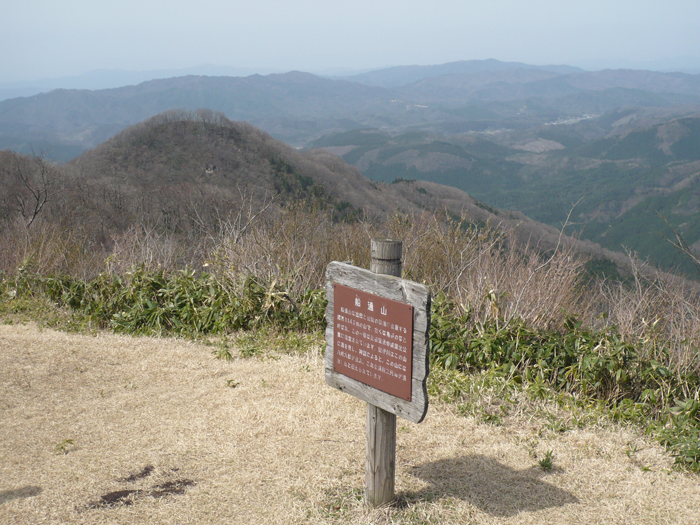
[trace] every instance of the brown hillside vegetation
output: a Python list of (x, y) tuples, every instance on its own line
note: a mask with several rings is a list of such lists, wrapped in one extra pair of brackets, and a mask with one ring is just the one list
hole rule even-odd
[(698, 288), (680, 278), (656, 273), (639, 263), (632, 266), (634, 287), (614, 282), (587, 282), (583, 267), (586, 257), (609, 255), (595, 245), (570, 239), (519, 214), (489, 208), (456, 189), (429, 182), (409, 181), (375, 185), (333, 154), (324, 151), (298, 152), (247, 125), (204, 111), (167, 113), (130, 129), (66, 166), (54, 166), (41, 158), (0, 151), (0, 232), (0, 278), (14, 278), (20, 274), (63, 275), (89, 280), (98, 275), (129, 281), (130, 270), (142, 265), (149, 271), (205, 271), (236, 289), (250, 275), (271, 288), (282, 287), (292, 295), (323, 286), (325, 266), (332, 260), (349, 261), (367, 268), (369, 238), (387, 236), (404, 240), (404, 268), (406, 276), (446, 293), (482, 321), (499, 318), (523, 320), (539, 328), (563, 327), (570, 315), (593, 327), (616, 326), (626, 340), (651, 342), (651, 357), (672, 363), (677, 371), (698, 370), (697, 345), (700, 323), (697, 314)]
[[(278, 204), (305, 198), (311, 205), (336, 207), (339, 219), (355, 210), (367, 219), (384, 218), (396, 211), (408, 214), (447, 209), (458, 216), (464, 213), (471, 219), (484, 222), (529, 223), (522, 230), (535, 231), (535, 225), (523, 216), (499, 212), (479, 204), (466, 193), (451, 187), (419, 181), (409, 181), (405, 184), (385, 184), (371, 182), (359, 170), (324, 150), (297, 151), (247, 123), (230, 121), (221, 114), (204, 109), (193, 112), (169, 111), (128, 129), (68, 164), (69, 171), (83, 181), (90, 180), (111, 189), (122, 188), (140, 207), (130, 212), (155, 224), (164, 225), (172, 229), (186, 228), (185, 218), (173, 225), (170, 215), (196, 215), (200, 221), (206, 214), (224, 217), (240, 204), (242, 193), (252, 199), (252, 204), (259, 206), (267, 199), (277, 196)], [(206, 226), (214, 226), (216, 221), (210, 216)]]
[(284, 201), (293, 198), (306, 198), (335, 203), (344, 200), (372, 216), (393, 209), (404, 208), (408, 211), (415, 208), (411, 203), (394, 195), (377, 191), (361, 173), (342, 161), (296, 151), (245, 122), (234, 122), (208, 110), (194, 112), (172, 111), (160, 115), (126, 130), (70, 163), (83, 176), (117, 185), (138, 186), (141, 191), (164, 194), (193, 207), (220, 209), (237, 201), (242, 191), (253, 195), (256, 204), (279, 193)]
[[(531, 220), (521, 214), (496, 210), (480, 203), (461, 190), (424, 181), (408, 181), (392, 184), (374, 183), (338, 157), (323, 150), (299, 152), (246, 123), (234, 122), (208, 110), (167, 112), (128, 129), (66, 165), (56, 166), (40, 157), (28, 157), (9, 152), (0, 152), (0, 227), (7, 242), (0, 266), (9, 271), (28, 257), (42, 259), (50, 244), (60, 244), (64, 257), (42, 266), (71, 273), (71, 259), (81, 259), (82, 273), (94, 274), (119, 242), (119, 238), (135, 229), (187, 249), (179, 255), (181, 264), (202, 264), (209, 240), (244, 215), (250, 216), (269, 207), (269, 216), (294, 202), (325, 212), (334, 220), (382, 221), (396, 212), (409, 216), (429, 212), (439, 212), (514, 232), (521, 241), (547, 251), (562, 240), (556, 229)], [(565, 239), (587, 257), (612, 259), (624, 265), (624, 257), (604, 250), (592, 243)]]
[[(366, 405), (325, 385), (319, 343), (301, 355), (268, 354), (269, 358), (235, 359), (228, 363), (212, 358), (211, 348), (175, 339), (136, 338), (102, 334), (95, 336), (74, 335), (17, 325), (0, 328), (0, 432), (4, 439), (0, 457), (0, 522), (21, 524), (50, 523), (106, 524), (235, 523), (496, 524), (574, 523), (579, 524), (695, 524), (700, 503), (696, 476), (669, 471), (671, 461), (658, 446), (630, 430), (609, 425), (542, 434), (537, 432), (546, 422), (528, 412), (512, 414), (504, 425), (496, 427), (459, 414), (433, 397), (426, 421), (419, 426), (399, 419), (397, 441), (397, 505), (373, 510), (363, 506)], [(537, 464), (549, 449), (555, 453), (554, 469), (546, 474)]]

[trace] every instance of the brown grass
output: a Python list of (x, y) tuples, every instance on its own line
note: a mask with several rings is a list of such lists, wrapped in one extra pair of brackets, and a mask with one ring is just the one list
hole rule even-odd
[(494, 317), (512, 318), (518, 316), (539, 327), (560, 326), (567, 314), (579, 306), (581, 294), (577, 286), (585, 260), (576, 257), (571, 247), (564, 247), (545, 257), (538, 255), (537, 250), (520, 244), (512, 233), (488, 227), (479, 227), (467, 220), (449, 221), (439, 214), (408, 215), (397, 213), (387, 222), (334, 223), (328, 214), (319, 211), (310, 213), (298, 207), (293, 207), (270, 219), (230, 224), (223, 229), (224, 235), (216, 241), (213, 257), (215, 272), (234, 279), (241, 275), (255, 275), (268, 281), (286, 282), (295, 293), (306, 287), (321, 288), (325, 281), (325, 268), (332, 260), (349, 261), (360, 267), (369, 267), (369, 248), (372, 237), (389, 237), (403, 240), (404, 277), (429, 284), (435, 292), (444, 291), (472, 310), (476, 320), (484, 321)]
[[(458, 417), (450, 407), (434, 402), (423, 425), (398, 420), (397, 481), (398, 505), (372, 511), (360, 502), (363, 489), (365, 405), (325, 385), (322, 362), (314, 351), (302, 356), (283, 355), (257, 359), (236, 359), (228, 363), (213, 358), (209, 347), (172, 339), (130, 338), (104, 334), (93, 337), (38, 330), (35, 326), (1, 325), (0, 330), (0, 432), (3, 442), (0, 451), (0, 522), (5, 523), (446, 523), (636, 523), (696, 523), (700, 499), (695, 476), (668, 471), (671, 462), (658, 446), (629, 430), (611, 427), (591, 427), (562, 434), (540, 433), (544, 421), (527, 412), (508, 418), (501, 428), (479, 423), (471, 417)], [(546, 475), (536, 463), (548, 449), (555, 451), (555, 469)], [(625, 453), (631, 441), (640, 451), (630, 458)]]
[(136, 264), (155, 268), (207, 270), (233, 283), (241, 283), (249, 274), (269, 283), (274, 282), (295, 294), (307, 287), (320, 288), (324, 285), (326, 265), (332, 260), (347, 261), (368, 268), (370, 238), (390, 236), (404, 242), (404, 277), (431, 285), (434, 294), (442, 290), (471, 312), (473, 322), (521, 318), (534, 328), (562, 328), (566, 319), (573, 315), (588, 327), (616, 326), (623, 338), (639, 346), (643, 352), (680, 372), (700, 373), (700, 289), (697, 284), (651, 268), (630, 257), (631, 279), (627, 283), (596, 282), (584, 286), (584, 260), (564, 236), (556, 250), (545, 251), (519, 241), (514, 232), (431, 213), (412, 215), (396, 213), (385, 222), (334, 223), (330, 211), (310, 211), (303, 204), (262, 210), (243, 195), (244, 204), (237, 215), (221, 221), (218, 229), (184, 240), (145, 226), (133, 227), (111, 238), (109, 253), (90, 244), (80, 232), (60, 225), (42, 224), (29, 230), (19, 225), (0, 238), (0, 262), (10, 274), (21, 264), (38, 273), (61, 272), (88, 279), (103, 271), (122, 275)]

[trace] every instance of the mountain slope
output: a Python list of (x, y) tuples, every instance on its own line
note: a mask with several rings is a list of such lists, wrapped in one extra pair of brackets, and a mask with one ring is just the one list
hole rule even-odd
[[(53, 168), (52, 175), (62, 190), (54, 193), (41, 213), (40, 220), (80, 234), (86, 242), (109, 246), (121, 235), (136, 226), (157, 235), (184, 237), (196, 245), (241, 213), (256, 212), (271, 203), (270, 213), (282, 206), (305, 204), (324, 211), (334, 218), (381, 220), (396, 212), (408, 215), (435, 212), (511, 230), (524, 242), (536, 243), (543, 250), (552, 249), (561, 240), (555, 228), (534, 221), (517, 212), (500, 211), (480, 203), (461, 190), (427, 181), (397, 181), (391, 184), (373, 182), (338, 157), (324, 150), (298, 151), (278, 141), (247, 123), (234, 122), (208, 109), (194, 112), (174, 111), (164, 113), (131, 127), (67, 164)], [(32, 159), (0, 151), (0, 187), (20, 192), (11, 182), (17, 167), (31, 177)], [(624, 267), (624, 260), (593, 244), (569, 239), (587, 257), (612, 259)], [(11, 199), (0, 199), (0, 229), (13, 223), (16, 213)]]
[[(243, 196), (258, 207), (274, 198), (277, 206), (302, 199), (314, 206), (325, 208), (341, 217), (349, 214), (369, 218), (384, 218), (396, 211), (409, 214), (445, 210), (456, 216), (464, 214), (472, 220), (512, 226), (522, 222), (522, 235), (529, 237), (558, 235), (556, 231), (522, 217), (495, 210), (481, 204), (461, 190), (429, 182), (406, 181), (400, 184), (375, 183), (368, 179), (357, 169), (325, 150), (297, 151), (247, 123), (231, 121), (207, 109), (194, 112), (174, 111), (164, 113), (131, 127), (64, 166), (65, 170), (93, 189), (87, 192), (100, 202), (94, 206), (110, 210), (109, 216), (144, 217), (152, 224), (164, 224), (173, 231), (187, 227), (192, 213), (205, 214), (213, 227), (217, 218), (240, 206)], [(122, 196), (102, 198), (112, 192)]]
[(66, 165), (66, 169), (89, 178), (92, 183), (147, 197), (155, 203), (152, 209), (164, 209), (176, 201), (181, 208), (191, 204), (212, 213), (220, 213), (240, 203), (241, 195), (246, 194), (257, 207), (277, 194), (280, 204), (289, 199), (306, 199), (325, 206), (350, 207), (373, 216), (394, 208), (414, 209), (415, 205), (391, 192), (378, 192), (360, 172), (328, 154), (298, 152), (249, 124), (231, 121), (206, 109), (195, 112), (173, 111), (161, 114), (126, 130)]
[(417, 133), (392, 136), (375, 130), (331, 135), (318, 140), (315, 145), (335, 151), (373, 180), (389, 182), (396, 179), (420, 179), (457, 187), (496, 208), (517, 210), (534, 219), (558, 227), (577, 202), (572, 217), (583, 237), (616, 251), (629, 248), (667, 268), (680, 267), (689, 274), (696, 272), (689, 260), (677, 252), (665, 238), (675, 238), (671, 226), (700, 251), (700, 113), (686, 117), (668, 119), (668, 113), (623, 110), (575, 124), (543, 127), (499, 135), (498, 144), (477, 135), (450, 138)]

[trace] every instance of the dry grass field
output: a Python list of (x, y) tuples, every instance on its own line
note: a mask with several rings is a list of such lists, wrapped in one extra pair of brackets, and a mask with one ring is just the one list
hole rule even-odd
[[(697, 476), (670, 471), (670, 461), (661, 449), (630, 430), (610, 427), (592, 427), (555, 434), (537, 435), (542, 422), (529, 415), (496, 427), (457, 415), (452, 407), (434, 402), (424, 423), (417, 425), (399, 419), (397, 439), (397, 505), (373, 510), (363, 506), (366, 405), (325, 385), (319, 350), (303, 355), (284, 355), (221, 361), (212, 357), (212, 348), (175, 339), (135, 338), (103, 334), (96, 336), (66, 334), (29, 325), (1, 325), (0, 330), (0, 523), (156, 524), (215, 523), (269, 524), (285, 523), (460, 523), (696, 524), (700, 518), (700, 486)], [(554, 470), (544, 473), (537, 462), (547, 450), (555, 451)], [(640, 450), (630, 457), (625, 452), (631, 444)]]

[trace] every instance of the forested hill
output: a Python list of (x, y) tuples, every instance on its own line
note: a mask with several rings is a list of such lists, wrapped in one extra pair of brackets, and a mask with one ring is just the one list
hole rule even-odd
[(208, 227), (216, 227), (216, 222), (246, 201), (258, 208), (274, 199), (273, 207), (302, 201), (311, 206), (326, 210), (338, 219), (385, 219), (393, 213), (419, 214), (425, 211), (447, 212), (456, 218), (464, 214), (471, 220), (518, 229), (523, 238), (543, 239), (545, 247), (557, 241), (557, 231), (517, 214), (497, 210), (480, 203), (461, 190), (425, 181), (372, 182), (357, 169), (325, 150), (297, 151), (246, 122), (235, 122), (209, 110), (199, 110), (193, 112), (175, 111), (166, 112), (129, 128), (62, 167), (65, 174), (80, 184), (93, 187), (88, 193), (98, 200), (92, 208), (107, 211), (117, 225), (124, 217), (138, 217), (152, 224), (166, 225), (170, 230), (187, 229), (196, 221), (204, 221)]
[[(543, 251), (553, 247), (559, 242), (559, 232), (554, 228), (531, 220), (519, 213), (498, 210), (477, 201), (461, 190), (427, 181), (397, 180), (392, 183), (372, 182), (357, 169), (325, 150), (297, 151), (247, 123), (234, 122), (208, 109), (191, 112), (177, 111), (166, 112), (125, 130), (99, 146), (62, 166), (51, 165), (44, 160), (6, 152), (0, 154), (0, 183), (9, 197), (0, 203), (0, 217), (5, 225), (30, 220), (12, 205), (14, 196), (30, 204), (33, 197), (18, 177), (19, 173), (35, 187), (43, 188), (50, 197), (40, 211), (39, 220), (83, 233), (87, 242), (110, 244), (112, 238), (135, 226), (148, 228), (155, 232), (201, 241), (201, 236), (215, 232), (239, 213), (254, 213), (271, 203), (271, 209), (300, 204), (321, 211), (336, 220), (383, 220), (397, 213), (408, 216), (431, 212), (454, 218), (465, 217), (469, 220), (514, 231), (524, 242), (536, 243)], [(623, 260), (593, 244), (572, 240), (580, 253), (592, 258)]]
[[(88, 183), (116, 189), (139, 197), (126, 200), (125, 205), (136, 205), (147, 196), (151, 202), (138, 212), (160, 215), (172, 207), (180, 208), (179, 214), (189, 207), (201, 214), (211, 215), (210, 220), (238, 205), (242, 199), (249, 199), (257, 208), (274, 198), (276, 206), (303, 200), (309, 205), (334, 210), (337, 218), (348, 216), (384, 217), (394, 209), (410, 213), (425, 209), (439, 209), (446, 206), (459, 213), (461, 209), (476, 208), (475, 201), (463, 192), (455, 193), (453, 188), (444, 188), (443, 193), (452, 197), (443, 198), (416, 191), (414, 196), (394, 185), (372, 183), (360, 171), (324, 150), (301, 152), (292, 148), (246, 122), (235, 122), (209, 110), (199, 110), (193, 112), (175, 111), (166, 112), (127, 129), (64, 166), (66, 171)], [(161, 222), (164, 217), (150, 219)]]

